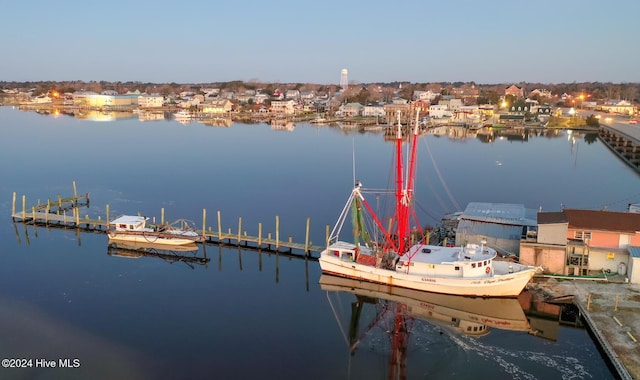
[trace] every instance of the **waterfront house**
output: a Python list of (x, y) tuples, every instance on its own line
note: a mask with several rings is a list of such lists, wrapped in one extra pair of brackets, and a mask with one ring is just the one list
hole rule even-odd
[(448, 110), (448, 106), (445, 104), (439, 104), (435, 105), (430, 105), (429, 108), (429, 115), (433, 118), (453, 117), (452, 116), (454, 115)]
[(552, 108), (548, 105), (543, 105), (538, 107), (537, 108), (537, 116), (539, 120), (548, 120), (550, 117), (552, 113)]
[(478, 106), (479, 113), (485, 118), (491, 118), (494, 116), (496, 108), (495, 105), (491, 104), (482, 104)]
[(227, 99), (218, 99), (212, 101), (209, 103), (202, 103), (198, 105), (198, 112), (206, 114), (221, 114), (231, 112), (233, 109), (233, 102)]
[(142, 94), (138, 96), (138, 106), (141, 108), (158, 108), (163, 106), (164, 102), (164, 97), (160, 95)]
[(362, 114), (363, 108), (364, 108), (362, 104), (358, 103), (348, 103), (340, 106), (337, 115), (347, 117), (354, 117), (361, 116)]
[(406, 102), (394, 101), (393, 103), (384, 105), (385, 118), (389, 124), (397, 124), (397, 112), (400, 112), (400, 119), (401, 123), (406, 124), (416, 115), (411, 115), (411, 110), (410, 105)]
[(537, 218), (538, 229), (535, 241), (522, 241), (520, 248), (520, 263), (544, 267), (545, 273), (575, 276), (582, 276), (606, 273), (629, 273), (629, 279), (640, 275), (640, 262), (635, 268), (638, 273), (632, 274), (633, 258), (629, 251), (638, 252), (631, 247), (640, 247), (640, 214), (629, 212), (599, 211), (589, 210), (566, 209), (559, 212), (539, 212)]
[(445, 103), (442, 104), (447, 104), (449, 110), (453, 113), (459, 111), (460, 109), (463, 105), (462, 99), (456, 98), (452, 98), (445, 101), (443, 100)]
[(295, 112), (295, 102), (290, 99), (288, 100), (272, 100), (271, 103), (270, 113), (275, 114), (293, 115)]
[(383, 117), (385, 116), (384, 105), (378, 104), (368, 104), (363, 106), (362, 115), (366, 117)]
[(418, 110), (420, 115), (427, 115), (429, 112), (430, 102), (425, 100), (416, 100), (411, 102), (412, 114), (415, 115), (415, 111)]

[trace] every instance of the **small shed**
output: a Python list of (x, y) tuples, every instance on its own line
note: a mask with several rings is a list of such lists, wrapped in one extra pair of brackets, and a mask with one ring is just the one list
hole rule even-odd
[(471, 243), (479, 244), (483, 239), (487, 240), (487, 245), (505, 254), (519, 255), (521, 239), (525, 238), (529, 235), (535, 236), (537, 229), (536, 210), (527, 209), (521, 204), (490, 203), (480, 202), (470, 202), (461, 216), (456, 232), (456, 245)]
[[(629, 259), (628, 264), (626, 270), (626, 275), (629, 280), (630, 284), (640, 284), (640, 247), (634, 246), (628, 247), (629, 253)], [(619, 274), (623, 274), (619, 270)]]

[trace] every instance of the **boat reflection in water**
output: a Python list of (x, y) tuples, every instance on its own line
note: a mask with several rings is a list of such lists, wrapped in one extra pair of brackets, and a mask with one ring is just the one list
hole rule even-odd
[(205, 266), (206, 268), (210, 259), (206, 257), (206, 251), (203, 257), (199, 256), (199, 246), (195, 243), (184, 245), (168, 246), (164, 244), (124, 242), (111, 242), (108, 246), (108, 255), (125, 258), (132, 258), (153, 257), (162, 259), (170, 263), (179, 262), (183, 262), (193, 269), (195, 264)]
[[(387, 352), (389, 377), (395, 379), (407, 379), (407, 353), (417, 350), (426, 350), (434, 353), (449, 349), (447, 344), (442, 342), (445, 336), (465, 335), (472, 337), (485, 336), (495, 329), (526, 332), (530, 332), (529, 322), (517, 298), (493, 298), (469, 297), (432, 293), (361, 281), (323, 274), (320, 278), (321, 289), (326, 291), (329, 304), (347, 343), (350, 357), (355, 355), (357, 349), (362, 346)], [(344, 306), (345, 294), (351, 305)], [(350, 363), (350, 372), (357, 371)], [(417, 360), (424, 365), (424, 359)], [(410, 338), (415, 344), (409, 345)], [(425, 320), (428, 324), (420, 325)]]
[(486, 335), (492, 328), (530, 332), (530, 326), (527, 318), (518, 300), (514, 298), (489, 298), (457, 296), (419, 291), (389, 286), (327, 275), (321, 275), (320, 280), (321, 289), (331, 292), (343, 292), (355, 294), (358, 302), (377, 304), (390, 303), (397, 303), (407, 317), (444, 324), (462, 333), (470, 335)]

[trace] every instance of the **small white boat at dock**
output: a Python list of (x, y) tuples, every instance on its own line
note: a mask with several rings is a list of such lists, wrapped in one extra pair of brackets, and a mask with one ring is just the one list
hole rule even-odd
[(191, 228), (177, 228), (171, 225), (164, 224), (160, 225), (147, 226), (148, 217), (138, 216), (123, 215), (109, 222), (108, 235), (110, 241), (119, 241), (160, 245), (178, 246), (181, 245), (193, 245), (199, 241), (203, 241), (204, 237)]

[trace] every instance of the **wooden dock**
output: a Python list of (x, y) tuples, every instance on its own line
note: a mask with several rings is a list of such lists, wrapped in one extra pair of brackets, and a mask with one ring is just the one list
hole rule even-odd
[[(106, 205), (106, 217), (88, 217), (90, 215), (80, 216), (80, 208), (89, 206), (90, 199), (89, 194), (77, 195), (75, 181), (73, 187), (73, 195), (68, 197), (59, 196), (55, 200), (48, 199), (46, 203), (39, 201), (28, 209), (26, 195), (22, 195), (22, 209), (17, 211), (17, 194), (13, 192), (12, 212), (11, 216), (14, 223), (19, 223), (51, 227), (69, 228), (89, 232), (106, 233), (109, 229), (110, 214), (109, 205)], [(312, 252), (318, 253), (326, 247), (314, 245), (309, 239), (310, 227), (310, 217), (306, 221), (305, 243), (293, 242), (291, 235), (283, 239), (280, 230), (279, 216), (275, 216), (275, 233), (263, 233), (262, 223), (258, 223), (258, 236), (251, 236), (243, 228), (241, 216), (238, 220), (237, 230), (232, 232), (232, 228), (227, 228), (223, 231), (220, 211), (217, 212), (217, 227), (207, 226), (207, 210), (203, 208), (202, 228), (195, 230), (205, 238), (201, 244), (218, 244), (226, 246), (233, 246), (245, 249), (263, 249), (267, 251), (278, 252), (282, 250), (290, 254), (313, 258)], [(164, 208), (162, 208), (160, 224), (165, 224), (164, 215)], [(324, 233), (328, 236), (330, 226), (326, 226)]]
[(600, 138), (608, 148), (635, 170), (640, 172), (640, 128), (636, 125), (623, 124), (618, 122), (610, 125), (600, 125), (598, 133)]

